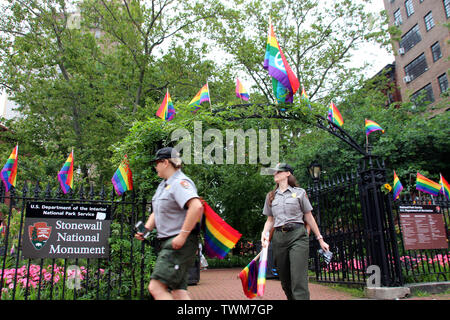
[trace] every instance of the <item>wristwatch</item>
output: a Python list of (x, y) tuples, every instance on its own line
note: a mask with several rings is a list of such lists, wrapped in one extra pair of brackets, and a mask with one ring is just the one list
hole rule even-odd
[(324, 236), (320, 235), (315, 238), (318, 240), (323, 239), (323, 237)]

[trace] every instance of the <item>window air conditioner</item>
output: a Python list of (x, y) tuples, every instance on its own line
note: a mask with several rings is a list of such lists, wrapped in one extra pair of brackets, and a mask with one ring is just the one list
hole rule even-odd
[(401, 46), (398, 50), (398, 52), (400, 55), (404, 55), (405, 53), (405, 49), (402, 47)]
[(407, 75), (403, 78), (403, 80), (406, 84), (407, 83), (411, 82), (412, 78), (411, 80), (411, 76)]

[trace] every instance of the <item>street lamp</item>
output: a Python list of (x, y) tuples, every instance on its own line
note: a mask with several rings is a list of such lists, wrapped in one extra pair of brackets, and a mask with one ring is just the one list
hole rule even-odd
[(321, 169), (322, 169), (320, 163), (319, 165), (315, 159), (309, 166), (308, 169), (309, 173), (311, 177), (315, 182), (319, 180), (320, 179)]
[(319, 181), (322, 168), (320, 164), (315, 160), (309, 165), (308, 170), (310, 175), (313, 180), (314, 184), (313, 190), (315, 202), (316, 210), (316, 218), (318, 226), (320, 227), (321, 223), (320, 215), (319, 196)]

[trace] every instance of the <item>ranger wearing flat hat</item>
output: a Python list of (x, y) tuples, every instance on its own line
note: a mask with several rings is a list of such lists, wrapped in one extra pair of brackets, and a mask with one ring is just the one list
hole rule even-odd
[(309, 231), (306, 226), (314, 233), (322, 248), (325, 252), (329, 250), (328, 244), (324, 242), (316, 222), (311, 212), (313, 209), (310, 203), (305, 190), (299, 187), (297, 182), (293, 174), (294, 172), (293, 168), (287, 163), (280, 163), (273, 168), (269, 168), (269, 172), (273, 173), (276, 186), (272, 191), (267, 194), (264, 206), (263, 213), (267, 218), (261, 237), (261, 241), (264, 247), (272, 240), (274, 261), (280, 278), (282, 287), (286, 295), (289, 300), (309, 300), (308, 277), (309, 237)]
[[(187, 292), (188, 276), (188, 270), (193, 265), (198, 247), (198, 233), (195, 227), (203, 212), (203, 206), (199, 198), (194, 182), (181, 171), (181, 159), (179, 154), (174, 148), (166, 147), (157, 151), (155, 157), (151, 160), (159, 177), (163, 179), (159, 185), (152, 199), (152, 212), (145, 225), (148, 230), (157, 229), (157, 237), (161, 242), (161, 250), (150, 278), (149, 291), (156, 300), (163, 299), (179, 299), (188, 300), (189, 296)], [(135, 237), (143, 241), (143, 233), (137, 233)]]

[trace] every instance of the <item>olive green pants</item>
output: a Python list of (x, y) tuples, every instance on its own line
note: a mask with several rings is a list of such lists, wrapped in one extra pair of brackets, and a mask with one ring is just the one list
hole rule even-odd
[(308, 269), (309, 247), (309, 238), (305, 227), (303, 224), (300, 228), (287, 232), (275, 230), (272, 241), (274, 260), (281, 282), (282, 287), (286, 295), (288, 300), (309, 300), (310, 298), (308, 284)]

